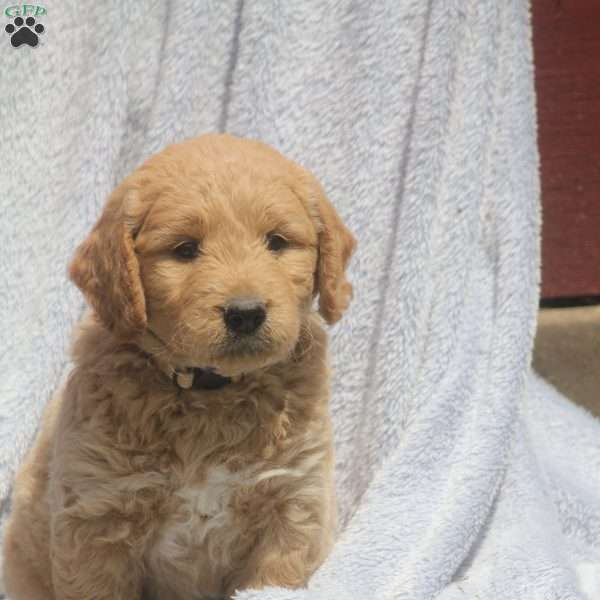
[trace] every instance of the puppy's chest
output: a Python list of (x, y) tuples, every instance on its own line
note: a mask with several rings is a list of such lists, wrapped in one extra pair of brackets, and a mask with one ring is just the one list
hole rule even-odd
[(233, 472), (223, 465), (208, 467), (201, 481), (190, 481), (175, 491), (150, 552), (150, 566), (155, 578), (164, 582), (176, 575), (184, 588), (193, 589), (209, 597), (220, 592), (225, 577), (244, 561), (258, 534), (267, 527), (272, 508), (268, 500), (269, 490), (276, 489), (287, 480), (296, 479), (303, 474), (287, 468), (267, 468), (261, 463)]
[(251, 543), (253, 531), (265, 526), (269, 509), (265, 498), (275, 490), (293, 480), (297, 482), (305, 474), (303, 468), (297, 469), (295, 457), (299, 449), (298, 440), (287, 431), (289, 426), (288, 418), (282, 412), (257, 420), (257, 416), (250, 410), (249, 414), (237, 413), (226, 425), (220, 413), (206, 419), (206, 425), (192, 431), (183, 429), (172, 443), (176, 458), (170, 475), (172, 493), (163, 510), (163, 517), (151, 552), (152, 562), (158, 570), (179, 568), (183, 565), (210, 563), (212, 574), (205, 573), (200, 579), (209, 581), (221, 569), (230, 567), (243, 552), (245, 544)]
[(219, 465), (208, 468), (202, 481), (190, 482), (181, 486), (174, 494), (161, 529), (156, 549), (163, 560), (177, 560), (196, 549), (208, 544), (211, 532), (215, 533), (224, 528), (232, 528), (236, 519), (235, 501), (246, 483), (247, 475), (243, 472), (232, 473), (227, 467)]
[[(289, 392), (274, 399), (259, 389), (260, 397), (251, 390), (230, 409), (221, 404), (197, 401), (190, 396), (187, 410), (177, 413), (161, 425), (169, 433), (164, 437), (171, 459), (168, 469), (169, 494), (160, 511), (160, 519), (146, 556), (153, 580), (188, 582), (184, 588), (200, 590), (205, 594), (218, 593), (224, 577), (242, 562), (258, 536), (268, 527), (274, 513), (276, 498), (280, 501), (288, 495), (288, 491), (302, 487), (305, 478), (312, 478), (327, 454), (322, 431), (315, 429), (313, 421), (300, 418), (297, 410), (288, 411)], [(171, 597), (179, 597), (170, 589)]]

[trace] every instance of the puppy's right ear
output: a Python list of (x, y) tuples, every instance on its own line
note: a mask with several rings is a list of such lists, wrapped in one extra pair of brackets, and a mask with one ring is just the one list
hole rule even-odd
[(120, 338), (129, 338), (144, 330), (147, 322), (145, 299), (141, 281), (139, 264), (134, 249), (134, 224), (131, 216), (137, 202), (137, 192), (122, 185), (112, 193), (100, 218), (86, 240), (77, 249), (69, 269), (70, 278), (77, 285), (104, 325)]

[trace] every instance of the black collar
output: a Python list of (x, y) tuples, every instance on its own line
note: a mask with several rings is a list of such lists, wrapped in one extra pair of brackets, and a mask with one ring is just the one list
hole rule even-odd
[(169, 377), (176, 387), (185, 390), (193, 389), (196, 390), (218, 390), (231, 383), (232, 378), (220, 375), (211, 368), (188, 367), (180, 368), (176, 368), (159, 358), (161, 348), (153, 351), (152, 347), (156, 345), (155, 342), (159, 342), (163, 349), (168, 346), (157, 333), (148, 328), (144, 336), (145, 344), (144, 354), (153, 357), (155, 362), (159, 368)]
[(172, 380), (175, 385), (181, 389), (208, 390), (218, 390), (231, 383), (232, 378), (220, 375), (213, 370), (209, 369), (195, 368), (189, 368), (182, 371), (173, 370)]

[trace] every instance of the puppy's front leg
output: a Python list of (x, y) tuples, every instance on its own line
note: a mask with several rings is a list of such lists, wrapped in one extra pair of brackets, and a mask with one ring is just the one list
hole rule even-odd
[[(124, 534), (127, 527), (126, 523), (110, 523), (107, 516), (99, 518), (88, 518), (73, 511), (71, 514), (61, 513), (53, 519), (51, 550), (53, 583), (56, 600), (140, 600), (142, 592), (142, 574), (132, 559), (126, 539), (115, 539), (114, 533), (120, 529)], [(112, 535), (110, 540), (107, 534), (108, 530)]]
[(304, 564), (305, 556), (301, 551), (273, 556), (257, 556), (252, 558), (244, 570), (237, 574), (233, 581), (227, 586), (226, 597), (233, 599), (237, 591), (248, 589), (261, 589), (268, 586), (273, 586), (293, 589), (305, 586), (310, 573), (305, 572)]
[(234, 599), (236, 591), (247, 589), (261, 589), (268, 586), (278, 586), (288, 588), (298, 588), (306, 585), (310, 577), (328, 553), (333, 541), (333, 528), (327, 518), (327, 511), (323, 509), (324, 502), (314, 502), (310, 504), (288, 501), (277, 508), (266, 520), (266, 525), (259, 535), (243, 568), (233, 574), (226, 584), (226, 596)]

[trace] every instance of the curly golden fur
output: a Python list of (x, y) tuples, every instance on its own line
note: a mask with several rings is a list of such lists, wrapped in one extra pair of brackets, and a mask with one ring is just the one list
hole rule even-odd
[[(75, 367), (63, 392), (49, 404), (38, 438), (18, 476), (4, 547), (6, 585), (11, 600), (186, 600), (231, 597), (236, 590), (274, 585), (301, 587), (329, 553), (335, 531), (332, 437), (329, 414), (326, 336), (312, 305), (317, 295), (320, 315), (329, 323), (337, 322), (349, 303), (352, 288), (343, 274), (356, 243), (312, 175), (262, 143), (212, 134), (171, 146), (147, 161), (113, 192), (96, 226), (76, 252), (69, 273), (93, 309), (77, 334), (73, 354)], [(224, 311), (233, 297), (259, 298), (266, 310), (266, 320), (253, 335), (233, 337), (224, 323)], [(189, 366), (211, 368), (232, 381), (221, 389), (181, 389), (166, 374)], [(198, 244), (198, 255), (180, 256), (176, 249), (185, 243)], [(268, 246), (272, 235), (278, 236), (278, 245)]]

